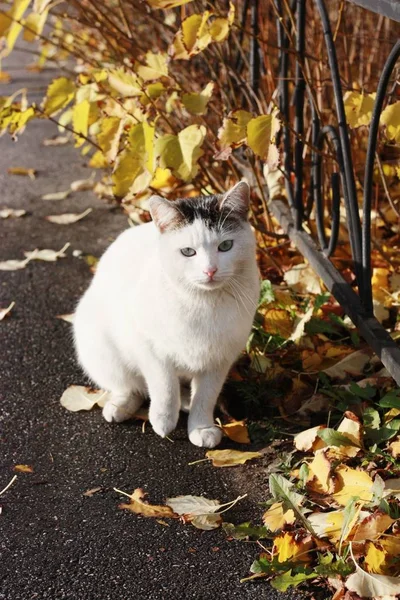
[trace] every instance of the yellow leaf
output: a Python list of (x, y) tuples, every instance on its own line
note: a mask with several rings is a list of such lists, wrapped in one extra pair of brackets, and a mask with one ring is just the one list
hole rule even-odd
[(119, 155), (116, 167), (113, 173), (113, 191), (116, 196), (121, 198), (126, 197), (128, 193), (132, 195), (146, 188), (151, 182), (155, 159), (154, 150), (154, 143), (155, 127), (144, 121), (133, 126), (129, 132), (127, 148)]
[(222, 126), (218, 132), (218, 138), (220, 142), (221, 149), (225, 149), (231, 147), (236, 147), (242, 145), (245, 141), (247, 133), (247, 125), (253, 116), (248, 111), (242, 110), (236, 110), (229, 113), (228, 117), (224, 118)]
[(11, 167), (7, 169), (7, 172), (12, 175), (24, 176), (28, 176), (31, 180), (35, 179), (36, 174), (36, 170), (32, 168), (15, 167)]
[(163, 76), (168, 76), (168, 55), (163, 53), (156, 54), (150, 51), (146, 55), (145, 60), (147, 65), (139, 65), (137, 68), (137, 72), (140, 77), (145, 81), (158, 79)]
[(293, 524), (296, 518), (294, 513), (291, 509), (284, 511), (282, 502), (278, 502), (271, 505), (271, 506), (264, 514), (262, 518), (265, 526), (271, 531), (273, 532), (277, 531), (281, 529), (287, 524)]
[(247, 125), (247, 143), (254, 153), (261, 157), (263, 160), (267, 160), (270, 142), (274, 140), (275, 135), (279, 128), (280, 124), (276, 116), (272, 114), (268, 115), (262, 115), (250, 120)]
[(210, 28), (210, 33), (214, 41), (222, 42), (228, 37), (231, 25), (233, 24), (235, 15), (235, 6), (231, 1), (229, 4), (229, 10), (227, 18), (218, 17), (212, 21)]
[(79, 136), (81, 134), (87, 137), (88, 131), (88, 124), (89, 120), (90, 104), (88, 100), (84, 100), (84, 101), (74, 105), (72, 119), (74, 132), (77, 140), (75, 145), (78, 147), (84, 143), (84, 138)]
[(182, 102), (187, 110), (191, 113), (197, 115), (201, 115), (205, 113), (207, 108), (207, 105), (213, 93), (214, 86), (214, 82), (209, 82), (203, 90), (199, 93), (188, 93), (182, 95)]
[(386, 107), (382, 113), (380, 119), (381, 124), (386, 125), (386, 134), (388, 139), (400, 143), (400, 101), (397, 102)]
[(203, 50), (212, 40), (207, 22), (211, 13), (208, 10), (201, 14), (194, 14), (186, 18), (182, 22), (181, 28), (177, 33), (172, 44), (171, 53), (175, 59), (181, 59), (188, 60), (192, 56), (197, 54)]
[(121, 503), (118, 508), (129, 510), (137, 514), (140, 514), (146, 517), (167, 518), (178, 518), (178, 516), (169, 506), (155, 505), (151, 505), (143, 501), (146, 494), (141, 488), (136, 488), (130, 497), (130, 504)]
[(113, 178), (113, 193), (118, 198), (124, 198), (128, 193), (134, 181), (144, 170), (142, 157), (136, 156), (138, 155), (127, 150), (124, 150), (121, 154), (118, 159), (117, 165), (113, 173), (112, 180)]
[(193, 0), (147, 0), (148, 3), (152, 9), (167, 9), (176, 7), (184, 5), (192, 1)]
[(206, 127), (193, 124), (179, 132), (178, 136), (170, 135), (165, 135), (158, 139), (156, 143), (156, 154), (160, 160), (160, 166), (163, 168), (168, 168), (172, 170), (173, 174), (184, 181), (188, 181), (195, 177), (199, 168), (197, 162), (199, 158), (204, 154), (201, 148), (206, 132)]
[(273, 335), (278, 335), (285, 339), (289, 338), (291, 334), (293, 325), (293, 321), (291, 316), (286, 310), (282, 309), (275, 308), (271, 308), (266, 311), (264, 315), (264, 322), (263, 326), (266, 332)]
[(376, 95), (376, 93), (370, 94), (366, 94), (354, 91), (347, 91), (344, 97), (344, 104), (346, 116), (346, 119), (351, 128), (356, 128), (365, 125), (369, 125), (371, 121), (373, 108)]
[(52, 81), (48, 87), (43, 106), (43, 110), (46, 116), (50, 116), (66, 106), (73, 98), (75, 91), (75, 84), (69, 79), (65, 77), (61, 77)]
[(48, 15), (47, 10), (41, 13), (33, 12), (28, 15), (24, 22), (24, 33), (23, 37), (25, 41), (32, 42), (41, 34), (46, 21)]
[(235, 421), (228, 423), (222, 425), (222, 429), (226, 436), (232, 440), (238, 443), (245, 444), (249, 444), (250, 440), (247, 426), (244, 420), (240, 421)]
[(336, 479), (335, 486), (335, 492), (332, 496), (336, 502), (345, 507), (349, 501), (354, 497), (359, 498), (362, 503), (367, 503), (371, 501), (373, 494), (372, 490), (373, 482), (371, 478), (367, 472), (353, 469), (345, 465), (339, 465), (335, 472)]
[(309, 552), (313, 545), (311, 535), (303, 539), (296, 540), (294, 532), (286, 532), (281, 534), (274, 539), (273, 551), (273, 555), (277, 557), (279, 563), (283, 563), (290, 560), (296, 562), (307, 562), (309, 559)]
[(6, 84), (11, 82), (11, 77), (9, 73), (2, 71), (0, 71), (0, 83), (2, 84)]
[(346, 457), (351, 458), (356, 456), (360, 452), (362, 444), (362, 436), (361, 425), (357, 417), (348, 411), (345, 417), (342, 421), (337, 429), (338, 432), (341, 433), (351, 440), (353, 443), (358, 445), (360, 447), (349, 446), (351, 445), (335, 446), (330, 446), (329, 451), (330, 456), (340, 458)]
[(211, 450), (206, 453), (206, 457), (212, 460), (213, 466), (218, 467), (230, 467), (238, 465), (243, 464), (249, 460), (262, 457), (262, 454), (258, 452), (245, 452), (234, 450), (229, 449), (225, 450)]
[(140, 98), (140, 101), (143, 106), (150, 104), (150, 101), (159, 98), (167, 89), (162, 82), (154, 82), (156, 83), (151, 83), (146, 86), (142, 95)]
[(20, 20), (30, 4), (30, 0), (14, 0), (14, 1), (10, 10), (6, 12), (0, 12), (0, 37), (4, 36), (12, 25), (16, 21)]
[(345, 515), (344, 510), (337, 510), (326, 512), (317, 512), (307, 515), (307, 518), (310, 522), (317, 536), (323, 538), (327, 538), (334, 543), (338, 543), (343, 535), (343, 541), (347, 539), (354, 525), (357, 521), (361, 510), (361, 504), (356, 507), (355, 512), (351, 520), (346, 523), (346, 529), (344, 535), (342, 531), (344, 523)]
[(378, 545), (368, 540), (365, 547), (365, 551), (364, 566), (368, 572), (379, 574), (385, 574), (384, 566), (385, 564), (387, 553)]
[(15, 465), (13, 470), (16, 472), (29, 473), (33, 473), (33, 469), (31, 466), (23, 464), (17, 464), (19, 465)]
[(113, 89), (120, 95), (123, 97), (131, 97), (140, 96), (143, 92), (141, 84), (136, 74), (132, 72), (127, 72), (122, 69), (116, 69), (114, 70), (110, 70), (108, 76), (108, 80), (111, 87)]
[(329, 494), (333, 492), (334, 488), (334, 483), (331, 472), (332, 470), (332, 464), (328, 459), (325, 450), (319, 450), (316, 454), (312, 462), (308, 465), (309, 473), (307, 479), (307, 487), (320, 494)]
[(99, 150), (97, 150), (90, 159), (89, 163), (89, 167), (94, 168), (103, 169), (109, 166), (109, 162), (104, 154)]
[(171, 172), (170, 169), (164, 169), (157, 167), (155, 171), (154, 177), (149, 186), (157, 190), (161, 189), (166, 188), (170, 189), (176, 181)]
[(387, 292), (389, 289), (389, 277), (390, 273), (389, 269), (383, 268), (379, 268), (375, 267), (373, 271), (371, 283), (372, 284), (373, 292), (374, 299), (380, 303), (385, 306), (390, 306), (392, 300), (390, 296)]
[(118, 117), (104, 117), (99, 124), (99, 132), (97, 135), (97, 142), (104, 154), (106, 158), (109, 162), (113, 162), (117, 156), (120, 138), (123, 130), (124, 121)]

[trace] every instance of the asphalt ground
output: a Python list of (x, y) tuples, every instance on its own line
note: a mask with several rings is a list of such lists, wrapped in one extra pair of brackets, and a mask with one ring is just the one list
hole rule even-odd
[[(266, 498), (268, 458), (232, 469), (215, 469), (206, 461), (190, 467), (188, 463), (204, 458), (204, 451), (188, 443), (184, 416), (171, 442), (157, 437), (148, 425), (142, 434), (141, 423), (109, 424), (103, 420), (99, 410), (72, 414), (60, 406), (60, 396), (69, 385), (87, 383), (75, 360), (70, 325), (55, 316), (73, 312), (76, 302), (91, 280), (91, 273), (84, 259), (72, 256), (75, 249), (98, 257), (128, 224), (123, 212), (96, 198), (92, 192), (79, 192), (62, 201), (42, 201), (42, 194), (68, 189), (72, 181), (87, 178), (91, 172), (74, 146), (44, 147), (41, 140), (58, 134), (54, 124), (37, 119), (15, 143), (7, 135), (0, 139), (0, 207), (24, 208), (28, 213), (24, 218), (0, 220), (0, 260), (23, 258), (23, 252), (39, 248), (60, 249), (69, 241), (68, 256), (53, 263), (33, 261), (20, 271), (0, 272), (0, 307), (16, 301), (12, 314), (0, 323), (0, 425), (1, 429), (0, 490), (10, 481), (18, 464), (32, 465), (33, 473), (19, 473), (13, 486), (1, 497), (0, 600), (145, 600), (194, 599), (198, 600), (288, 598), (295, 596), (278, 594), (266, 582), (240, 583), (261, 550), (256, 544), (229, 540), (222, 530), (204, 532), (171, 519), (167, 526), (117, 508), (123, 498), (113, 491), (114, 487), (130, 492), (138, 486), (147, 491), (151, 502), (160, 503), (167, 497), (185, 494), (202, 495), (225, 502), (247, 493), (247, 497), (224, 516), (235, 523), (251, 520), (260, 525), (263, 509), (258, 503)], [(36, 90), (29, 98), (39, 100), (47, 81), (57, 74), (53, 71), (34, 75), (21, 69), (28, 59), (24, 52), (15, 54), (6, 64), (14, 82), (0, 91), (4, 95), (25, 85)], [(82, 211), (89, 207), (94, 210), (83, 220), (69, 227), (46, 222), (45, 215)], [(37, 179), (7, 175), (7, 168), (17, 166), (37, 169)], [(102, 489), (89, 498), (83, 492), (98, 487)]]

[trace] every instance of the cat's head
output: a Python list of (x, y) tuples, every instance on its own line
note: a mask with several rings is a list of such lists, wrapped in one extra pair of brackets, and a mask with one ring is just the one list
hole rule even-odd
[(249, 184), (241, 181), (225, 194), (181, 199), (172, 202), (158, 196), (152, 196), (149, 201), (150, 209), (153, 220), (160, 233), (159, 239), (161, 260), (164, 268), (172, 279), (190, 289), (214, 290), (228, 284), (229, 280), (245, 270), (247, 261), (254, 260), (254, 237), (247, 219), (250, 197)]

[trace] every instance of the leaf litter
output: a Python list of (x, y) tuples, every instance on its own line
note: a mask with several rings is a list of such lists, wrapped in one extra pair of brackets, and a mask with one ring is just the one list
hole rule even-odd
[(57, 215), (50, 215), (45, 217), (46, 220), (50, 222), (62, 225), (67, 225), (75, 223), (81, 220), (93, 211), (91, 207), (79, 214), (75, 213), (68, 213)]
[(65, 258), (66, 256), (65, 252), (69, 247), (71, 243), (66, 243), (61, 250), (57, 251), (50, 249), (43, 249), (41, 250), (37, 249), (27, 252), (23, 252), (26, 258), (22, 260), (18, 260), (12, 259), (0, 262), (0, 270), (7, 271), (13, 271), (22, 269), (26, 267), (28, 263), (34, 260), (39, 260), (47, 262), (54, 262), (61, 258)]
[(15, 301), (11, 302), (7, 308), (0, 308), (0, 321), (1, 321), (6, 318), (4, 317), (10, 316), (12, 310), (16, 303), (15, 304)]
[(4, 208), (0, 210), (0, 218), (4, 219), (13, 218), (19, 218), (26, 215), (27, 213), (25, 210), (21, 209)]

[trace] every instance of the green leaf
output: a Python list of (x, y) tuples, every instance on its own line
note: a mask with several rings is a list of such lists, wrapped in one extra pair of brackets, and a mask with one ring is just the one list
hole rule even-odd
[(316, 317), (312, 317), (305, 327), (305, 331), (310, 335), (321, 333), (336, 334), (339, 332), (333, 323)]
[(260, 296), (259, 304), (261, 305), (264, 304), (268, 304), (272, 302), (274, 302), (275, 298), (271, 281), (267, 280), (263, 280), (261, 283)]
[(311, 524), (304, 515), (303, 511), (301, 509), (301, 505), (304, 500), (303, 496), (293, 490), (294, 484), (279, 474), (274, 473), (269, 476), (269, 486), (270, 492), (274, 499), (282, 502), (285, 510), (292, 509), (303, 524), (314, 536), (315, 533)]
[(400, 390), (398, 389), (396, 390), (392, 390), (382, 397), (379, 402), (379, 406), (383, 408), (393, 408), (400, 409)]
[(325, 292), (317, 295), (314, 302), (314, 309), (317, 310), (320, 308), (330, 300), (331, 295), (329, 292)]
[(368, 429), (377, 429), (380, 427), (381, 419), (378, 411), (377, 410), (372, 408), (373, 407), (367, 407), (364, 411), (362, 416), (363, 418), (363, 422), (364, 426)]
[(359, 448), (360, 446), (354, 442), (348, 437), (346, 435), (339, 432), (334, 429), (327, 428), (325, 429), (321, 429), (317, 434), (327, 445), (332, 446), (340, 447), (341, 446), (353, 446)]
[(349, 387), (349, 391), (356, 396), (361, 398), (364, 399), (371, 399), (376, 395), (377, 391), (377, 389), (369, 384), (368, 384), (364, 387), (360, 387), (359, 385), (354, 382), (351, 382)]
[(314, 571), (310, 573), (302, 572), (296, 573), (292, 575), (292, 568), (290, 570), (272, 579), (270, 583), (272, 587), (282, 592), (286, 592), (289, 587), (295, 587), (304, 581), (318, 577), (318, 573)]
[(346, 538), (349, 532), (349, 528), (353, 525), (353, 520), (357, 510), (357, 503), (360, 499), (357, 497), (352, 497), (346, 505), (343, 511), (343, 518), (340, 536), (338, 552), (341, 556), (342, 543)]

